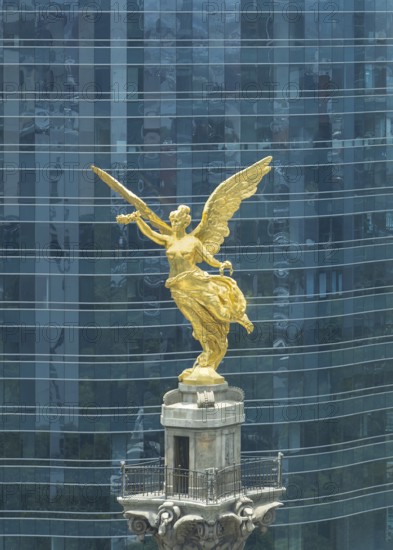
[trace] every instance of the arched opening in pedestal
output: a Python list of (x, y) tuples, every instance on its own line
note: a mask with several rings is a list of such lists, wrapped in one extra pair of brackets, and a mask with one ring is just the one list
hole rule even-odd
[(174, 469), (173, 488), (175, 493), (184, 494), (188, 494), (189, 482), (189, 452), (190, 442), (189, 437), (183, 436), (174, 436), (174, 463), (173, 465)]

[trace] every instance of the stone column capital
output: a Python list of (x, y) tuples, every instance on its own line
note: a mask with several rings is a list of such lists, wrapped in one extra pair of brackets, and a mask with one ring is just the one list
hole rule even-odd
[(132, 511), (128, 510), (125, 514), (130, 530), (135, 533), (142, 542), (146, 534), (152, 534), (155, 539), (160, 550), (194, 550), (198, 548), (205, 550), (242, 550), (249, 535), (257, 528), (264, 532), (273, 521), (275, 510), (283, 504), (278, 501), (257, 505), (248, 497), (243, 496), (233, 501), (231, 508), (221, 511), (217, 508), (208, 506), (190, 513), (182, 506), (172, 501), (166, 501), (159, 506), (156, 513), (149, 511)]

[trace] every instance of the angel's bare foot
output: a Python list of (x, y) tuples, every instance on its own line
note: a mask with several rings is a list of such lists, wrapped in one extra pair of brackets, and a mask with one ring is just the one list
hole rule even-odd
[(185, 369), (178, 377), (179, 381), (183, 381), (185, 379), (191, 374), (194, 369), (192, 368), (187, 368), (189, 369)]
[(192, 368), (185, 369), (178, 377), (179, 381), (183, 381), (189, 377), (198, 367), (207, 367), (207, 357), (205, 352), (202, 352), (197, 358), (194, 363)]
[(202, 367), (206, 367), (208, 362), (208, 360), (206, 352), (202, 352), (197, 358), (194, 364), (193, 368), (197, 367), (198, 366)]

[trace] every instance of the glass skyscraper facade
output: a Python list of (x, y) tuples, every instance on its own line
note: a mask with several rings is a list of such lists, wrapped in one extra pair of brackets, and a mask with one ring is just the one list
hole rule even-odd
[(256, 328), (249, 337), (240, 326), (232, 326), (229, 350), (220, 370), (230, 384), (245, 389), (247, 412), (242, 445), (246, 456), (263, 456), (284, 452), (286, 502), (266, 537), (253, 534), (246, 547), (282, 550), (387, 550), (393, 543), (393, 136), (393, 0), (218, 0), (82, 0), (78, 1), (0, 0), (1, 22), (0, 170), (2, 267), (0, 277), (1, 308), (1, 487), (0, 550), (122, 550), (142, 547), (129, 533), (116, 498), (120, 480), (119, 460), (143, 462), (163, 455), (163, 432), (158, 418), (163, 394), (177, 384), (177, 374), (193, 362), (199, 348), (164, 284), (169, 269), (164, 255), (133, 226), (116, 225), (114, 216), (131, 210), (89, 171), (90, 163), (107, 170), (147, 202), (164, 220), (177, 203), (190, 204), (195, 225), (209, 194), (224, 178), (270, 154), (274, 167), (260, 193), (242, 204), (219, 258), (232, 260), (236, 280), (248, 299), (248, 313)]

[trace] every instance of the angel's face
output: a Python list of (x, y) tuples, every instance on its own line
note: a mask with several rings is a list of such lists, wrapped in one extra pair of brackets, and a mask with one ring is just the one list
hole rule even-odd
[(175, 232), (187, 228), (191, 221), (191, 218), (188, 213), (184, 212), (180, 210), (177, 210), (170, 213), (169, 218), (171, 225)]

